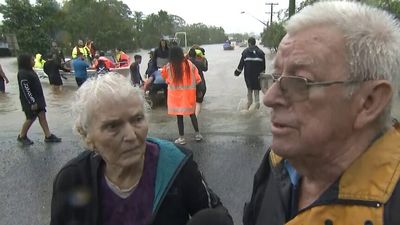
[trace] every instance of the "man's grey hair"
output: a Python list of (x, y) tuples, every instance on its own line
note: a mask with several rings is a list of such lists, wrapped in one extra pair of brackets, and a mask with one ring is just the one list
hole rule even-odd
[[(341, 31), (345, 39), (346, 54), (349, 68), (349, 79), (366, 81), (367, 80), (387, 80), (392, 82), (395, 95), (398, 93), (398, 84), (400, 69), (400, 29), (399, 22), (394, 16), (383, 10), (357, 2), (343, 1), (322, 1), (306, 7), (299, 13), (293, 16), (286, 24), (286, 30), (289, 35), (308, 28), (318, 26), (332, 26)], [(390, 115), (391, 104), (389, 104), (384, 115), (386, 121)]]
[(145, 99), (143, 90), (137, 87), (134, 87), (130, 79), (118, 73), (111, 72), (106, 74), (91, 78), (85, 81), (75, 94), (75, 98), (72, 104), (72, 115), (74, 118), (74, 130), (80, 135), (83, 140), (86, 138), (91, 119), (99, 108), (95, 106), (101, 105), (104, 111), (108, 110), (107, 105), (104, 105), (103, 101), (126, 101), (126, 99), (131, 98), (138, 97), (143, 105), (143, 107), (147, 118), (147, 113), (149, 109), (149, 105)]

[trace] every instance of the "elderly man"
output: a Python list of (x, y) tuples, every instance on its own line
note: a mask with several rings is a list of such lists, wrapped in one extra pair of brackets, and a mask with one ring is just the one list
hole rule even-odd
[(400, 72), (400, 28), (398, 22), (387, 12), (354, 2), (321, 2), (307, 7), (289, 20), (286, 26), (287, 33), (281, 42), (274, 62), (272, 75), (263, 81), (272, 81), (267, 88), (263, 101), (266, 106), (271, 108), (271, 122), (272, 144), (255, 176), (251, 201), (245, 206), (244, 225), (266, 224), (270, 225), (295, 224), (343, 224), (400, 224), (400, 129), (397, 123), (393, 126), (390, 118), (393, 93), (397, 93), (392, 82)]

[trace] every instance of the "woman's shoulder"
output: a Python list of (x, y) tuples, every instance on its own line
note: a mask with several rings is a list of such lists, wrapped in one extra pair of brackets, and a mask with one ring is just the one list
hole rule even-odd
[(182, 156), (185, 157), (190, 157), (193, 155), (192, 151), (184, 147), (178, 145), (170, 141), (162, 139), (151, 137), (150, 137), (146, 140), (149, 142), (157, 145), (159, 149), (160, 152), (169, 156), (170, 157), (177, 157), (181, 158)]
[(101, 161), (101, 157), (94, 152), (92, 151), (86, 150), (82, 152), (77, 156), (68, 161), (61, 169), (59, 173), (66, 170), (81, 170), (82, 168), (86, 168), (91, 166), (93, 164)]

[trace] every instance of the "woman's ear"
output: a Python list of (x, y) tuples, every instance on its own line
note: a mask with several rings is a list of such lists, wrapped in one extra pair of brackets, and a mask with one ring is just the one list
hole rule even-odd
[(355, 128), (360, 128), (364, 127), (368, 124), (375, 122), (384, 112), (386, 108), (390, 103), (393, 94), (393, 90), (391, 84), (386, 80), (375, 80), (371, 81), (367, 81), (362, 84), (357, 101), (358, 101), (359, 109), (357, 117), (354, 124)]
[(95, 145), (91, 138), (90, 139), (90, 135), (88, 135), (88, 136), (83, 139), (85, 140), (83, 140), (85, 145), (89, 150), (94, 151), (95, 151)]
[(80, 135), (85, 138), (86, 138), (87, 134), (86, 130), (81, 127), (83, 126), (76, 126), (76, 130), (79, 134)]
[(77, 125), (76, 130), (81, 136), (85, 146), (90, 150), (95, 150), (95, 146), (94, 143), (91, 138), (90, 135), (88, 135), (87, 131), (83, 128), (81, 126), (78, 126)]

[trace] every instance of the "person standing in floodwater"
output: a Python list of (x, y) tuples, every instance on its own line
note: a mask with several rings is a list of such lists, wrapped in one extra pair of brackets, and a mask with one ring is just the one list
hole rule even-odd
[(265, 57), (265, 53), (256, 45), (256, 41), (254, 37), (250, 37), (248, 40), (249, 47), (243, 50), (241, 58), (238, 66), (234, 73), (235, 76), (239, 76), (244, 68), (244, 77), (248, 92), (247, 93), (247, 109), (249, 109), (253, 102), (253, 94), (254, 92), (255, 108), (259, 109), (260, 106), (259, 93), (261, 89), (260, 85), (259, 78), (261, 72), (265, 71), (266, 66)]
[(162, 68), (161, 74), (168, 85), (167, 101), (168, 111), (168, 115), (176, 115), (179, 134), (179, 138), (175, 140), (175, 143), (183, 145), (187, 143), (184, 137), (184, 130), (183, 115), (190, 116), (191, 121), (195, 131), (195, 140), (200, 142), (203, 138), (199, 131), (197, 118), (195, 114), (196, 100), (196, 85), (201, 82), (201, 78), (195, 65), (189, 60), (185, 58), (182, 48), (175, 46), (170, 49), (169, 63)]
[[(60, 64), (60, 60), (56, 54), (49, 54), (47, 60), (44, 65), (43, 70), (47, 75), (51, 86), (53, 91), (56, 93), (60, 93), (62, 90), (63, 82), (61, 78), (63, 76), (60, 74), (60, 70), (67, 72), (71, 71), (70, 70), (65, 68)], [(62, 78), (66, 79), (68, 78), (64, 77)]]
[(27, 136), (28, 131), (33, 123), (37, 117), (45, 135), (44, 141), (49, 143), (54, 142), (61, 142), (61, 138), (59, 138), (50, 132), (47, 121), (46, 116), (46, 104), (41, 84), (38, 75), (34, 72), (33, 67), (35, 62), (33, 56), (29, 54), (21, 54), (18, 58), (18, 75), (17, 73), (20, 96), (21, 105), (26, 117), (26, 119), (22, 126), (20, 133), (17, 139), (21, 144), (25, 146), (34, 144), (33, 143)]
[(75, 77), (76, 82), (78, 87), (79, 87), (87, 80), (88, 76), (87, 70), (90, 66), (85, 61), (84, 55), (80, 52), (77, 53), (77, 58), (74, 59), (72, 63), (74, 69)]
[(9, 81), (2, 68), (0, 64), (0, 93), (5, 93), (5, 84), (8, 83), (9, 83)]
[(132, 84), (135, 86), (140, 86), (144, 84), (143, 78), (141, 77), (140, 70), (140, 65), (142, 60), (142, 56), (140, 55), (135, 55), (134, 57), (134, 61), (130, 66), (130, 72)]

